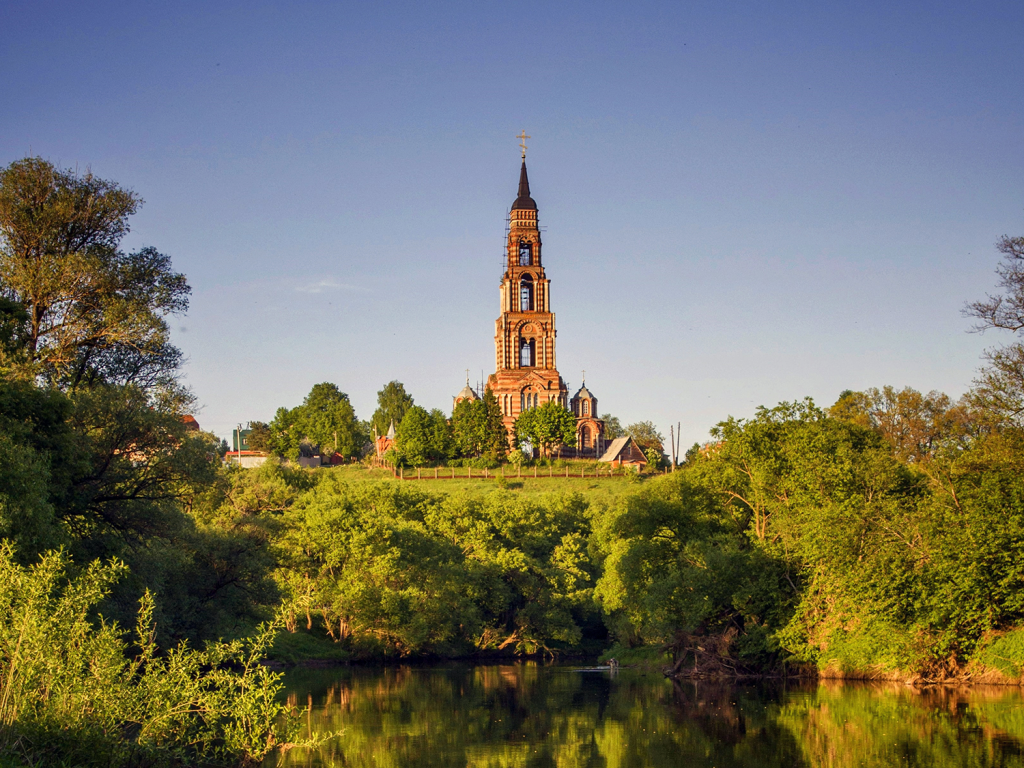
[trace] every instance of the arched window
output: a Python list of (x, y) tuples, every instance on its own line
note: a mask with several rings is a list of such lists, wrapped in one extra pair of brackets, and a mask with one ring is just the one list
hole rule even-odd
[(588, 426), (583, 426), (580, 430), (580, 441), (582, 449), (589, 449), (591, 446), (591, 439), (590, 430)]
[(534, 307), (533, 292), (533, 282), (530, 275), (523, 275), (521, 283), (521, 307), (520, 311), (525, 312), (532, 311)]
[(520, 346), (520, 367), (533, 367), (535, 364), (535, 340), (531, 339), (521, 339)]
[(585, 417), (589, 415), (589, 401), (585, 400), (582, 403), (582, 413)]
[(531, 265), (531, 243), (521, 240), (519, 243), (518, 255), (519, 253), (519, 266), (527, 266)]

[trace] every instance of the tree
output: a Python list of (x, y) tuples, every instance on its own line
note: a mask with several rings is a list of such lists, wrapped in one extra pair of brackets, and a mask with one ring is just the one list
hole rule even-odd
[(406, 463), (415, 466), (445, 461), (453, 456), (455, 447), (450, 428), (443, 413), (436, 409), (429, 412), (418, 406), (412, 406), (405, 415), (396, 433), (396, 449), (400, 458)]
[(403, 384), (395, 380), (388, 383), (377, 393), (378, 407), (371, 420), (371, 425), (379, 437), (386, 434), (393, 423), (397, 431), (406, 413), (414, 406), (414, 400), (406, 391)]
[(997, 250), (1003, 255), (1003, 261), (996, 267), (996, 272), (1000, 279), (999, 286), (1007, 293), (994, 296), (988, 295), (985, 300), (968, 303), (962, 312), (966, 316), (976, 318), (979, 322), (975, 325), (974, 330), (980, 332), (990, 329), (1002, 329), (1017, 332), (1024, 330), (1024, 237), (1015, 237), (1003, 236), (996, 245)]
[(294, 461), (299, 458), (303, 434), (298, 424), (301, 414), (301, 406), (290, 409), (283, 407), (278, 408), (269, 426), (271, 434), (268, 446), (270, 451), (279, 456)]
[(606, 440), (612, 440), (627, 435), (626, 431), (622, 426), (619, 419), (611, 414), (603, 414), (600, 418), (604, 423), (604, 431), (603, 435)]
[(246, 441), (250, 449), (254, 451), (267, 453), (272, 451), (273, 439), (273, 435), (269, 425), (263, 422), (257, 421), (249, 424), (249, 433)]
[(515, 442), (517, 447), (527, 442), (539, 450), (542, 456), (548, 457), (555, 446), (573, 444), (576, 436), (576, 420), (572, 413), (556, 402), (550, 401), (538, 407), (530, 409), (522, 413), (514, 424)]
[(296, 425), (303, 436), (326, 452), (335, 451), (346, 457), (351, 456), (361, 449), (366, 439), (359, 429), (359, 423), (347, 394), (340, 391), (336, 385), (325, 382), (314, 386), (300, 407)]
[[(1015, 343), (987, 350), (984, 356), (988, 363), (980, 371), (968, 398), (991, 419), (998, 423), (1019, 427), (1024, 426), (1024, 344)], [(1024, 330), (1024, 237), (1004, 237), (996, 245), (1003, 258), (996, 271), (1000, 279), (999, 284), (1005, 293), (968, 304), (963, 311), (964, 315), (979, 320), (973, 330), (980, 332), (990, 329), (1000, 329), (1018, 333)]]
[(646, 451), (651, 448), (655, 448), (659, 453), (663, 453), (663, 448), (664, 438), (657, 430), (651, 421), (645, 421), (628, 425), (625, 429), (625, 434), (627, 434), (635, 440), (642, 450)]
[(497, 399), (491, 390), (487, 389), (482, 400), (463, 400), (458, 403), (453, 411), (451, 426), (457, 454), (464, 457), (478, 457), (483, 456), (496, 461), (502, 461), (508, 453), (508, 435)]
[(467, 458), (477, 457), (483, 454), (486, 432), (486, 412), (482, 401), (465, 399), (457, 403), (453, 411), (451, 422), (453, 437), (458, 455)]
[(496, 397), (491, 389), (486, 388), (482, 402), (484, 414), (484, 429), (483, 452), (486, 457), (498, 461), (504, 460), (508, 453), (509, 445), (509, 435), (504, 423), (503, 415)]
[(98, 383), (134, 384), (147, 391), (178, 389), (175, 377), (182, 355), (170, 342), (167, 316), (186, 312), (190, 290), (184, 276), (171, 270), (170, 259), (149, 246), (129, 254), (118, 247), (129, 230), (128, 218), (138, 210), (142, 199), (112, 182), (58, 168), (39, 157), (16, 161), (0, 171), (0, 295), (7, 304), (0, 308), (7, 341), (17, 340), (19, 358), (30, 374), (70, 390)]
[(881, 389), (873, 388), (860, 392), (844, 391), (828, 412), (831, 417), (874, 430), (889, 442), (896, 457), (905, 462), (918, 463), (929, 460), (945, 444), (958, 441), (968, 428), (968, 415), (963, 407), (954, 405), (947, 395), (934, 391), (923, 394), (909, 387), (899, 390), (887, 385)]

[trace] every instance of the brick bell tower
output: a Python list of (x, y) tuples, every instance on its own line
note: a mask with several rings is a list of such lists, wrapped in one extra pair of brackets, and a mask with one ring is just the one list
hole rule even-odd
[(525, 410), (553, 400), (568, 408), (568, 388), (556, 369), (555, 343), (556, 339), (555, 317), (550, 304), (550, 282), (545, 276), (536, 202), (531, 197), (525, 161), (525, 132), (522, 145), (522, 162), (518, 195), (510, 210), (506, 265), (500, 288), (500, 315), (495, 324), (496, 372), (489, 377), (487, 384), (497, 398), (506, 428), (511, 432), (515, 419)]

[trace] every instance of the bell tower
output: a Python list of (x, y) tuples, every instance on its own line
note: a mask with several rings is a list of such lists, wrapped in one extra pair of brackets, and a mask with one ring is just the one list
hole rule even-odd
[(493, 391), (501, 408), (505, 425), (510, 431), (515, 420), (524, 410), (552, 401), (568, 406), (567, 388), (556, 368), (555, 343), (556, 339), (555, 320), (550, 301), (550, 283), (545, 274), (536, 202), (531, 197), (525, 159), (526, 149), (524, 140), (518, 194), (509, 212), (509, 229), (505, 269), (499, 291), (500, 315), (495, 324), (496, 372), (489, 377), (487, 386)]

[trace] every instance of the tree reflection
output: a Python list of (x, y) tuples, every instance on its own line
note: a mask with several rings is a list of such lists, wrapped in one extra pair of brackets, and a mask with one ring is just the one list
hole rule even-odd
[(466, 766), (474, 768), (615, 768), (689, 766), (762, 768), (811, 766), (887, 768), (891, 766), (1024, 766), (1024, 709), (1017, 689), (933, 690), (848, 684), (735, 686), (693, 681), (674, 683), (659, 676), (624, 671), (614, 678), (605, 673), (523, 663), (511, 665), (305, 670), (289, 674), (289, 704), (298, 708), (313, 703), (305, 721), (312, 732), (341, 732), (318, 751), (294, 750), (275, 759), (278, 765), (395, 768)]

